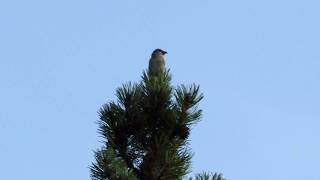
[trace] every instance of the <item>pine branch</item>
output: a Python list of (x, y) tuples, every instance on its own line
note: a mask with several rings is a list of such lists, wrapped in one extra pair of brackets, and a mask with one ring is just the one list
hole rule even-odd
[(188, 148), (188, 139), (190, 132), (190, 126), (199, 120), (201, 116), (201, 110), (197, 110), (197, 106), (203, 97), (199, 92), (199, 86), (193, 85), (189, 87), (182, 85), (175, 89), (171, 85), (171, 76), (168, 70), (154, 75), (143, 72), (142, 81), (138, 84), (128, 83), (117, 89), (116, 93), (117, 101), (106, 104), (100, 110), (99, 132), (104, 140), (106, 150), (95, 152), (96, 162), (91, 165), (91, 175), (93, 180), (119, 179), (132, 177), (142, 180), (181, 180), (190, 170), (191, 160), (192, 154)]
[(114, 179), (121, 180), (138, 180), (137, 178), (132, 171), (132, 170), (128, 169), (127, 167), (121, 158), (117, 158), (113, 149), (109, 147), (106, 149), (96, 150), (95, 155), (96, 163), (94, 163), (90, 166), (91, 174), (91, 178), (94, 180), (116, 180)]
[[(200, 174), (196, 174), (195, 179), (196, 180), (225, 180), (225, 177), (224, 179), (222, 174), (212, 173), (211, 173), (204, 172)], [(189, 180), (192, 180), (192, 178), (189, 178)]]

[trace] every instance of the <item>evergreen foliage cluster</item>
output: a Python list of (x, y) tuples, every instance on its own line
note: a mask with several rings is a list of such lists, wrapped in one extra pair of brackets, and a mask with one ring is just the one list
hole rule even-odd
[[(188, 138), (190, 134), (190, 129), (193, 124), (199, 121), (202, 112), (196, 107), (203, 97), (199, 90), (199, 86), (193, 85), (189, 87), (182, 85), (175, 88), (171, 86), (171, 76), (168, 70), (157, 74), (152, 74), (147, 72), (143, 72), (141, 83), (128, 83), (117, 89), (116, 93), (117, 101), (107, 103), (99, 110), (100, 120), (98, 121), (99, 127), (99, 132), (102, 136), (104, 145), (101, 149), (95, 151), (95, 162), (90, 166), (92, 180), (179, 180), (186, 176), (190, 171), (192, 153), (188, 147)], [(212, 176), (205, 173), (195, 176), (196, 180), (205, 179), (222, 180), (222, 177), (216, 174)]]

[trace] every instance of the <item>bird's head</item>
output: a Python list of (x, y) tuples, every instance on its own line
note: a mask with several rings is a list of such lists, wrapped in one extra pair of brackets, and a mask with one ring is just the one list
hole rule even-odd
[(152, 54), (152, 56), (164, 55), (168, 53), (167, 52), (163, 50), (158, 48), (159, 49), (155, 49)]

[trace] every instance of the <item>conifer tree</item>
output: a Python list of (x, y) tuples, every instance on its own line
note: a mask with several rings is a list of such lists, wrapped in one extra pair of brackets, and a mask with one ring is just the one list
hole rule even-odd
[[(140, 83), (128, 83), (117, 89), (116, 93), (117, 101), (107, 103), (99, 110), (100, 120), (98, 121), (99, 127), (99, 132), (104, 140), (101, 149), (95, 151), (95, 161), (90, 167), (92, 180), (180, 180), (190, 172), (191, 159), (192, 155), (188, 146), (188, 139), (191, 127), (194, 123), (198, 122), (201, 116), (201, 111), (196, 107), (203, 97), (199, 90), (199, 86), (195, 85), (188, 86), (182, 85), (175, 88), (171, 85), (171, 75), (167, 69), (156, 74), (148, 72), (143, 72), (142, 79)], [(198, 175), (197, 180), (203, 176)]]

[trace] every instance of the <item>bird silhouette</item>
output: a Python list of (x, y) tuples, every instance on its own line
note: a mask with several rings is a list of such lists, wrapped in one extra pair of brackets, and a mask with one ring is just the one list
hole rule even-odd
[(159, 49), (155, 49), (151, 55), (151, 57), (149, 61), (149, 74), (152, 75), (158, 75), (160, 73), (164, 72), (165, 68), (165, 62), (164, 55), (168, 53), (167, 52), (163, 50), (158, 48)]

